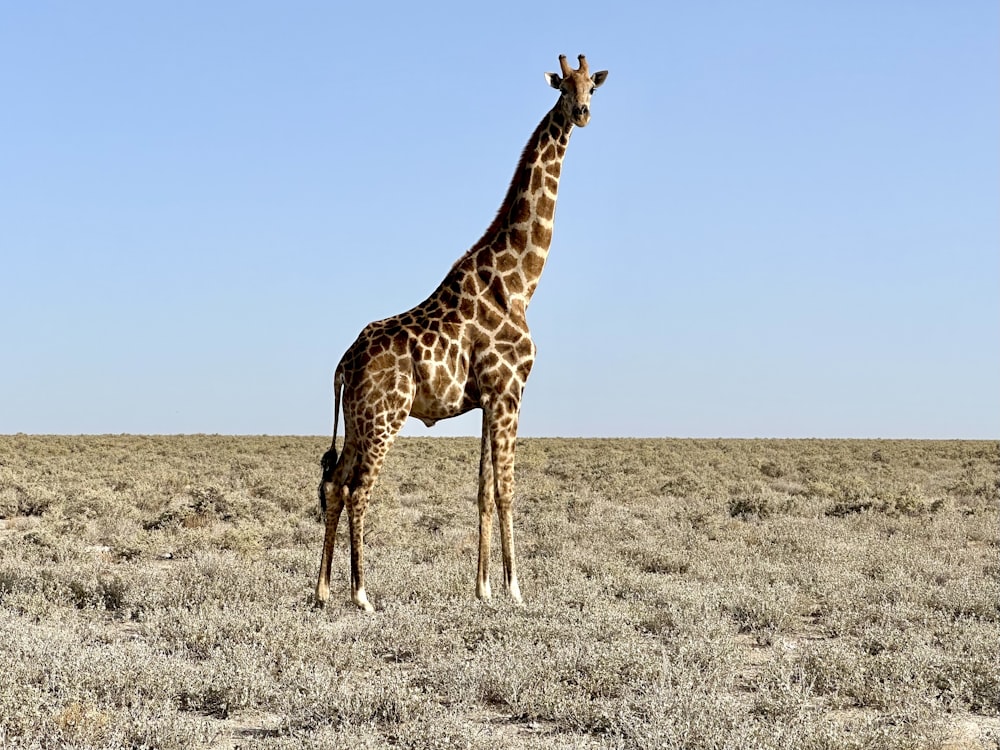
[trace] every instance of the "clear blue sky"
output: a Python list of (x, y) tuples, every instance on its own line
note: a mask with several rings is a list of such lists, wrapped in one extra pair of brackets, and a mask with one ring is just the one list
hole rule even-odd
[[(331, 374), (340, 355), (366, 323), (420, 303), (493, 219), (525, 139), (556, 98), (541, 74), (580, 53), (611, 76), (594, 98), (591, 125), (575, 132), (565, 163), (550, 260), (528, 314), (539, 352), (524, 400), (520, 433), (528, 435), (1000, 438), (1000, 7), (994, 0), (806, 3), (801, 2), (601, 3), (7, 2), (0, 12), (0, 433), (330, 433), (332, 422)], [(427, 429), (411, 421), (403, 434), (477, 434), (479, 413)]]

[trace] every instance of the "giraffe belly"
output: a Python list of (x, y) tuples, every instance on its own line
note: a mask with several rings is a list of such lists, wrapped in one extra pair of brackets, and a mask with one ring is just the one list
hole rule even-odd
[(434, 425), (437, 421), (457, 416), (470, 410), (477, 405), (465, 382), (461, 382), (449, 374), (445, 367), (418, 367), (418, 378), (410, 414), (424, 422), (429, 427)]

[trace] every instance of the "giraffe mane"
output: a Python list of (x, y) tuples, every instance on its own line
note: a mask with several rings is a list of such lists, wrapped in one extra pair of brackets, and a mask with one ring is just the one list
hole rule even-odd
[(524, 174), (524, 167), (528, 159), (534, 157), (537, 144), (548, 122), (548, 114), (538, 125), (524, 147), (516, 166), (503, 201), (493, 220), (478, 241), (453, 264), (452, 270), (458, 267), (467, 259), (484, 247), (488, 246), (490, 242), (503, 225), (513, 206), (518, 195), (525, 186), (517, 179)]

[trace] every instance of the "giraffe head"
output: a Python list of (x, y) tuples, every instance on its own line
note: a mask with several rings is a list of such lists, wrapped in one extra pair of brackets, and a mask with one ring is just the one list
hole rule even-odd
[(561, 92), (560, 104), (571, 122), (580, 127), (586, 126), (590, 118), (590, 99), (596, 88), (602, 85), (608, 75), (608, 71), (600, 71), (591, 75), (584, 55), (578, 55), (579, 69), (573, 71), (564, 54), (559, 56), (562, 74), (545, 73), (549, 85)]

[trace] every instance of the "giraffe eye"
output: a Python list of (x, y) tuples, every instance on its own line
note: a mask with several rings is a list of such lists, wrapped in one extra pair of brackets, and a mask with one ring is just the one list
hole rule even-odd
[(595, 86), (590, 89), (590, 94), (593, 95), (596, 90), (596, 86)]

